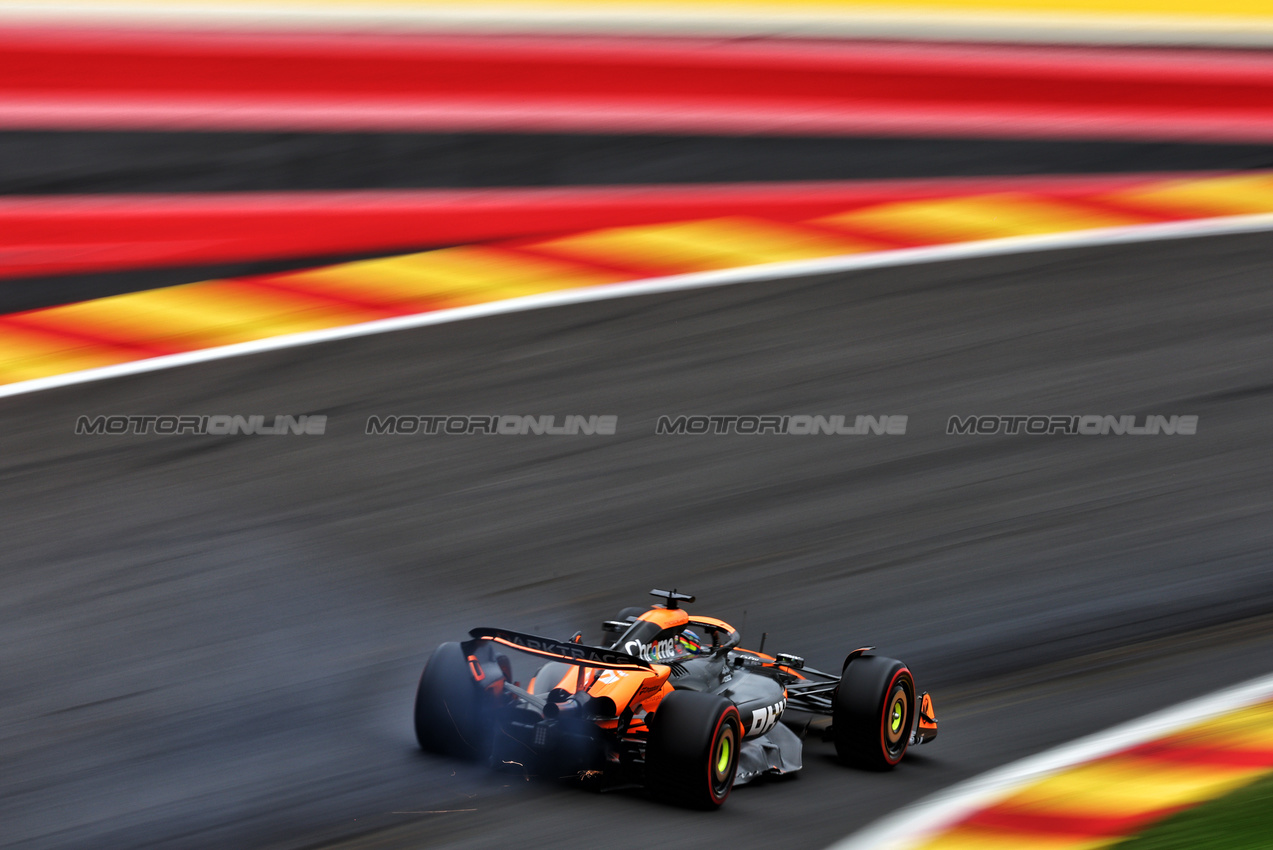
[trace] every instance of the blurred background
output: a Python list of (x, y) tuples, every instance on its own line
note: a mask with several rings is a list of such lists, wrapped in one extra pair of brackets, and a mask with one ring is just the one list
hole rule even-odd
[[(1015, 759), (1270, 670), (1273, 600), (1268, 514), (1273, 240), (1259, 223), (1273, 205), (1273, 10), (1258, 2), (1019, 0), (619, 3), (353, 1), (0, 3), (0, 654), (0, 845), (8, 847), (544, 847), (570, 841), (823, 848), (904, 804)], [(419, 754), (409, 722), (415, 682), (432, 647), (482, 624), (595, 639), (598, 625), (665, 584), (698, 595), (698, 608), (827, 670), (863, 643), (905, 660), (937, 702), (943, 737), (883, 777), (836, 765), (829, 747), (810, 741), (802, 778), (741, 789), (717, 817), (670, 809), (631, 792), (601, 796)], [(999, 239), (1238, 218), (1250, 232), (792, 277), (507, 314), (79, 384), (78, 373), (460, 307), (676, 275)], [(909, 415), (905, 437), (660, 437), (653, 432), (661, 414)], [(368, 437), (367, 416), (449, 414), (618, 415), (615, 437)], [(950, 415), (1199, 415), (1195, 437), (948, 437)], [(323, 437), (76, 436), (80, 415), (328, 415)], [(1045, 820), (984, 827), (971, 840), (1013, 846), (1108, 847), (1167, 813), (1157, 806), (1118, 823)], [(1273, 768), (1266, 746), (1240, 782), (1195, 782), (1188, 806)], [(1211, 826), (1177, 846), (1261, 846)]]

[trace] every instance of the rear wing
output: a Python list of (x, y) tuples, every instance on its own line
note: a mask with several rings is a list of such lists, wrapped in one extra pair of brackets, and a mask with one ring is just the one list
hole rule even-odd
[(574, 665), (592, 668), (652, 672), (651, 664), (639, 658), (619, 651), (570, 642), (563, 642), (548, 638), (495, 628), (475, 628), (469, 632), (472, 639), (463, 645), (466, 654), (470, 654), (479, 642), (485, 641), (503, 645), (522, 651)]

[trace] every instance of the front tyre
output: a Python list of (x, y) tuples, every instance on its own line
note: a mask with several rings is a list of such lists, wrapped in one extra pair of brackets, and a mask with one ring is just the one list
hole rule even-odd
[(877, 656), (861, 656), (850, 661), (834, 694), (832, 728), (837, 754), (845, 762), (870, 769), (883, 770), (895, 766), (905, 754), (914, 722), (916, 701), (913, 676), (899, 660)]
[(417, 689), (414, 712), (414, 725), (418, 744), (426, 751), (468, 759), (484, 759), (490, 752), (492, 736), (491, 702), (472, 676), (466, 656), (458, 643), (451, 642), (440, 645), (427, 662)]
[(734, 784), (742, 735), (742, 722), (736, 707), (728, 700), (717, 695), (692, 691), (674, 691), (663, 698), (657, 709), (646, 750), (647, 786), (660, 797), (695, 808), (714, 809), (724, 803)]

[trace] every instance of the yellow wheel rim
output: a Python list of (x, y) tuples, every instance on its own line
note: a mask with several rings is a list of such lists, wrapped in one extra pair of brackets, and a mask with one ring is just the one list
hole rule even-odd
[(720, 744), (716, 766), (717, 774), (724, 774), (727, 770), (729, 766), (731, 753), (731, 744), (729, 738), (727, 737), (722, 739)]

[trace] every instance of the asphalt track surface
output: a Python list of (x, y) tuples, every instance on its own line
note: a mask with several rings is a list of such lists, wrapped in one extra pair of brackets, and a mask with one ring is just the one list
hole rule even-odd
[[(1273, 411), (1273, 235), (1262, 234), (1031, 254), (727, 287), (523, 313), (229, 360), (0, 401), (0, 670), (0, 842), (6, 847), (556, 847), (566, 845), (821, 848), (902, 804), (983, 770), (1270, 669), (1273, 641), (1270, 415)], [(683, 812), (632, 793), (597, 795), (424, 756), (415, 749), (409, 716), (415, 681), (432, 645), (486, 623), (565, 637), (670, 584), (699, 595), (697, 609), (743, 625), (746, 637), (830, 668), (863, 642), (907, 660), (938, 706), (942, 736), (886, 775), (836, 765), (828, 745), (810, 742), (803, 776), (739, 789), (720, 813)], [(332, 423), (323, 437), (74, 437), (75, 417), (95, 413), (328, 413)], [(370, 413), (617, 413), (616, 437), (371, 437), (361, 432)], [(908, 413), (907, 436), (655, 437), (655, 419), (663, 413)], [(958, 437), (942, 433), (952, 413), (1198, 414), (1193, 437)]]
[(116, 192), (293, 191), (315, 189), (437, 188), (825, 180), (1249, 169), (1273, 167), (1273, 151), (1265, 144), (953, 138), (735, 136), (670, 134), (171, 132), (145, 131), (0, 131), (0, 194), (72, 194)]

